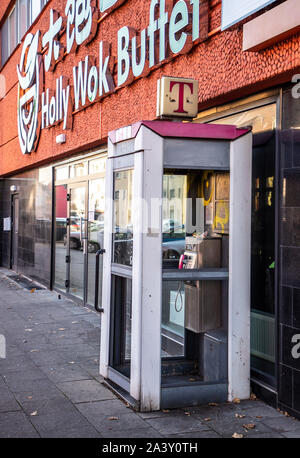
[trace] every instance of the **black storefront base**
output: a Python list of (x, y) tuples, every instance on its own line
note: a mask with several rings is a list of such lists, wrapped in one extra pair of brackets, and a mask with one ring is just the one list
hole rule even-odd
[(251, 378), (251, 387), (252, 391), (257, 397), (273, 407), (276, 408), (278, 407), (278, 396), (277, 391), (273, 388), (267, 385), (256, 379)]

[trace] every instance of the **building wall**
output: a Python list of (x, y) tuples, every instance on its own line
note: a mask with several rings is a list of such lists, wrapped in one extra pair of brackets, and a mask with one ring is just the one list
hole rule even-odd
[(281, 262), (280, 277), (279, 311), (280, 333), (280, 371), (279, 400), (284, 406), (300, 413), (300, 366), (299, 359), (294, 358), (291, 351), (291, 341), (293, 336), (300, 335), (300, 159), (300, 136), (298, 130), (300, 126), (300, 100), (292, 97), (291, 87), (287, 87), (283, 94), (283, 128), (281, 138), (280, 170), (281, 174), (280, 199), (280, 217), (281, 221), (280, 240), (280, 258)]
[(45, 168), (29, 171), (0, 181), (1, 205), (0, 211), (1, 225), (0, 251), (2, 256), (2, 266), (10, 268), (11, 240), (11, 232), (3, 232), (3, 218), (11, 217), (11, 196), (10, 187), (13, 185), (17, 187), (19, 199), (19, 214), (18, 249), (18, 254), (16, 262), (17, 267), (17, 271), (50, 286), (51, 252), (52, 208), (52, 172), (51, 167), (43, 167)]
[[(54, 157), (60, 157), (98, 145), (106, 141), (108, 131), (130, 124), (141, 119), (154, 119), (156, 115), (156, 80), (162, 75), (180, 76), (197, 78), (200, 82), (199, 93), (199, 109), (256, 92), (260, 89), (273, 86), (289, 80), (300, 65), (299, 34), (259, 52), (242, 52), (242, 26), (236, 26), (231, 31), (220, 32), (221, 0), (209, 0), (209, 37), (203, 42), (194, 46), (192, 50), (187, 54), (173, 58), (150, 73), (148, 77), (141, 78), (118, 90), (100, 102), (96, 103), (74, 115), (73, 131), (67, 131), (67, 142), (63, 145), (56, 145), (55, 137), (62, 132), (61, 125), (42, 132), (37, 152), (25, 157), (21, 154), (17, 134), (17, 78), (16, 67), (20, 60), (21, 47), (17, 48), (1, 72), (6, 79), (7, 91), (5, 98), (0, 101), (0, 117), (3, 121), (0, 137), (0, 176), (50, 160)], [(117, 57), (117, 31), (124, 25), (130, 26), (140, 31), (149, 24), (149, 12), (150, 0), (127, 0), (123, 5), (109, 15), (100, 23), (96, 37), (89, 45), (82, 44), (77, 53), (69, 54), (57, 66), (54, 73), (46, 72), (45, 87), (55, 89), (55, 81), (58, 76), (63, 75), (71, 79), (73, 66), (78, 64), (88, 54), (98, 58), (100, 39), (112, 43), (112, 55)], [(40, 19), (29, 29), (34, 33), (39, 29), (43, 34), (48, 30), (50, 9), (55, 8), (62, 15), (66, 1), (51, 0), (41, 15)], [(65, 34), (60, 41), (64, 44)]]

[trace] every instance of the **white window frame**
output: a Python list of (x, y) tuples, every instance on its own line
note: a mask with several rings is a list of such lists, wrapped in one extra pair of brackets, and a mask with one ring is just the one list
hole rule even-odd
[[(26, 30), (25, 34), (21, 36), (20, 20), (19, 13), (19, 6), (20, 0), (16, 0), (0, 30), (0, 35), (2, 40), (2, 33), (4, 25), (7, 23), (8, 34), (7, 39), (7, 47), (6, 45), (7, 53), (7, 57), (5, 61), (3, 61), (3, 57), (1, 54), (1, 62), (0, 69), (4, 66), (9, 59), (12, 54), (21, 41), (34, 21), (32, 21), (32, 1), (38, 1), (36, 0), (27, 0), (27, 19)], [(11, 49), (10, 33), (11, 29), (10, 18), (15, 10), (16, 16), (16, 28), (15, 33), (16, 37), (15, 44), (15, 48)], [(39, 12), (34, 20), (35, 21), (49, 1), (47, 0), (40, 0)]]
[[(18, 44), (18, 15), (17, 6), (15, 5), (10, 12), (7, 19), (8, 23), (8, 59), (16, 47)], [(13, 14), (14, 13), (15, 13), (16, 21), (14, 35), (15, 33), (15, 45), (14, 49), (11, 49), (11, 18)]]

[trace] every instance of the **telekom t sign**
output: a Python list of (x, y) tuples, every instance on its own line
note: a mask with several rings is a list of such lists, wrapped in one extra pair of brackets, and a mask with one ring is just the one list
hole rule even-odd
[(182, 78), (162, 77), (162, 79), (158, 81), (158, 85), (157, 116), (166, 117), (176, 117), (193, 118), (197, 116), (198, 110), (198, 81), (191, 79)]
[(187, 114), (188, 112), (184, 110), (184, 104), (185, 100), (184, 98), (185, 90), (185, 86), (189, 87), (191, 95), (193, 95), (193, 92), (194, 88), (193, 83), (191, 83), (180, 81), (171, 81), (170, 84), (170, 92), (172, 93), (174, 86), (178, 85), (179, 87), (178, 100), (178, 109), (174, 111), (174, 113)]

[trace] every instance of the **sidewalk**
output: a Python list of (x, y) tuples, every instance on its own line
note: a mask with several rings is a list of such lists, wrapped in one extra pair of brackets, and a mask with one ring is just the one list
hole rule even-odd
[(27, 290), (6, 276), (14, 273), (0, 268), (0, 334), (5, 335), (7, 350), (6, 359), (0, 359), (0, 438), (56, 437), (69, 438), (85, 437), (128, 438), (208, 438), (231, 437), (235, 433), (244, 437), (300, 437), (300, 422), (277, 411), (258, 400), (244, 401), (239, 404), (228, 404), (142, 414), (132, 411), (101, 384), (102, 379), (98, 374), (100, 330), (100, 316), (91, 310), (79, 306), (64, 298), (59, 301), (58, 294), (47, 290)]

